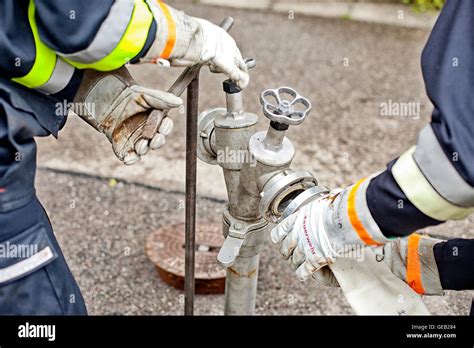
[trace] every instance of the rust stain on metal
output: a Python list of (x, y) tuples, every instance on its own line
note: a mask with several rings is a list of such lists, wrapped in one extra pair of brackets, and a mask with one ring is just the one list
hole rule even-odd
[[(203, 294), (211, 294), (224, 293), (225, 283), (225, 270), (217, 262), (217, 256), (220, 246), (224, 243), (224, 238), (221, 231), (222, 227), (221, 223), (214, 223), (202, 220), (197, 222), (196, 230), (195, 282), (196, 286), (196, 293)], [(175, 224), (177, 225), (166, 226), (152, 233), (147, 237), (145, 249), (148, 258), (154, 263), (161, 278), (167, 283), (179, 289), (184, 289), (184, 269), (185, 265), (184, 232), (185, 228), (184, 224)]]
[(250, 278), (254, 277), (257, 273), (257, 269), (254, 269), (249, 272), (245, 274), (242, 274), (236, 270), (232, 267), (229, 267), (228, 270), (235, 275), (239, 277), (243, 277)]

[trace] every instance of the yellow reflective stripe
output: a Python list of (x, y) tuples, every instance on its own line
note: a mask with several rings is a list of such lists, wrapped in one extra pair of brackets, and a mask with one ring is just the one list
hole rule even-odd
[(24, 77), (12, 78), (12, 80), (25, 86), (31, 88), (36, 88), (46, 83), (50, 79), (56, 64), (56, 54), (40, 41), (38, 30), (34, 19), (35, 13), (35, 8), (34, 1), (30, 0), (28, 10), (28, 17), (30, 26), (33, 34), (35, 45), (35, 60), (31, 69)]
[(412, 204), (427, 216), (440, 221), (462, 219), (469, 215), (474, 209), (457, 206), (444, 199), (431, 185), (420, 170), (413, 158), (416, 147), (414, 146), (402, 155), (396, 162), (392, 168), (392, 173), (396, 181), (404, 193)]
[(144, 47), (153, 18), (152, 14), (147, 5), (143, 0), (134, 0), (135, 6), (129, 23), (121, 39), (115, 48), (105, 57), (97, 62), (89, 63), (79, 63), (66, 59), (70, 64), (78, 68), (83, 69), (87, 68), (102, 71), (109, 71), (119, 68), (127, 63), (137, 55), (141, 50)]

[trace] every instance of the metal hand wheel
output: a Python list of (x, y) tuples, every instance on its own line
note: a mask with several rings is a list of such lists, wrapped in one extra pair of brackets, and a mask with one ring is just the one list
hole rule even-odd
[(260, 98), (260, 102), (263, 108), (263, 112), (266, 117), (272, 121), (289, 125), (298, 125), (302, 123), (310, 111), (312, 106), (308, 99), (297, 93), (297, 91), (289, 87), (282, 87), (275, 89), (268, 89), (262, 92)]

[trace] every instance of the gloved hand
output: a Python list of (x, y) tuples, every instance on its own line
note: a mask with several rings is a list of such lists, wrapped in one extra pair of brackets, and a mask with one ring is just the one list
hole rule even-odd
[(271, 232), (271, 239), (274, 244), (279, 244), (279, 250), (283, 257), (290, 262), (291, 266), (296, 272), (297, 277), (302, 281), (309, 279), (317, 270), (334, 262), (338, 255), (335, 244), (340, 245), (344, 242), (340, 237), (340, 235), (327, 220), (331, 216), (330, 208), (334, 200), (338, 194), (336, 191), (331, 193), (315, 200), (307, 204), (278, 224)]
[[(271, 232), (272, 243), (280, 245), (280, 252), (285, 259), (289, 260), (298, 277), (302, 282), (308, 279), (318, 270), (334, 262), (336, 258), (348, 250), (365, 245), (382, 245), (390, 240), (383, 235), (370, 214), (366, 201), (365, 192), (370, 180), (361, 180), (356, 184), (342, 190), (337, 189), (309, 203), (277, 225)], [(328, 271), (323, 271), (315, 277), (319, 277)]]
[(443, 290), (433, 249), (436, 244), (445, 242), (442, 240), (416, 234), (413, 234), (406, 238), (401, 238), (393, 242), (374, 248), (377, 261), (384, 261), (389, 267), (394, 275), (403, 280), (414, 290), (419, 294), (434, 295), (443, 295)]
[[(401, 238), (381, 246), (371, 247), (374, 252), (374, 256), (377, 262), (384, 262), (390, 269), (394, 275), (401, 279), (406, 283), (415, 291), (420, 294), (431, 295), (443, 295), (443, 290), (435, 258), (433, 249), (436, 244), (444, 242), (443, 240), (428, 237), (417, 234), (413, 234), (406, 238)], [(335, 287), (339, 286), (338, 282), (331, 270), (326, 266), (313, 274), (313, 278), (318, 283), (325, 286)]]
[[(111, 143), (115, 155), (127, 165), (136, 163), (141, 157), (135, 151), (135, 143), (139, 140), (148, 117), (154, 109), (167, 110), (178, 107), (183, 104), (182, 99), (172, 94), (144, 87), (137, 85), (125, 67), (106, 73), (90, 70), (85, 70), (84, 76), (74, 101), (73, 111), (97, 130), (105, 134)], [(173, 127), (173, 123), (170, 117), (164, 117), (161, 121), (158, 131), (149, 143), (150, 149), (157, 149), (165, 143), (165, 136), (169, 135)]]
[(247, 67), (233, 38), (223, 29), (205, 20), (189, 16), (162, 3), (154, 0), (149, 0), (148, 3), (157, 25), (155, 40), (151, 47), (141, 62), (149, 62), (156, 63), (165, 60), (169, 61), (172, 66), (188, 66), (200, 63), (209, 65), (212, 70), (224, 73), (230, 78), (235, 81), (240, 88), (245, 88), (249, 82)]

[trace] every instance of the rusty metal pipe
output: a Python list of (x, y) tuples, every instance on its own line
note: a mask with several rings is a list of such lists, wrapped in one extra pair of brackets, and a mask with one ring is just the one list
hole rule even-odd
[(196, 76), (189, 85), (187, 92), (186, 138), (186, 198), (185, 221), (185, 315), (194, 315), (195, 276), (195, 229), (196, 207), (196, 188), (197, 154), (197, 129), (198, 109), (199, 87), (199, 76)]
[[(180, 95), (187, 89), (186, 135), (186, 177), (185, 190), (186, 194), (185, 225), (185, 315), (194, 315), (195, 275), (195, 229), (196, 207), (196, 183), (197, 161), (197, 131), (199, 88), (199, 75), (202, 65), (195, 65), (185, 69), (168, 91), (178, 96)], [(232, 26), (234, 21), (232, 17), (228, 17), (224, 19), (220, 25), (224, 30), (229, 31)]]
[(248, 257), (237, 257), (235, 263), (226, 270), (225, 309), (225, 315), (254, 315), (255, 309), (259, 263), (259, 254)]

